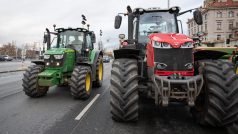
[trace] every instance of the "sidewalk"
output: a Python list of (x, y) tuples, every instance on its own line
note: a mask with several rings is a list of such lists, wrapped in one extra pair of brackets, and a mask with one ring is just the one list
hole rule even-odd
[(26, 70), (28, 66), (32, 64), (31, 61), (23, 61), (25, 62), (17, 61), (10, 61), (8, 62), (0, 62), (0, 73), (15, 72), (20, 71), (24, 71)]

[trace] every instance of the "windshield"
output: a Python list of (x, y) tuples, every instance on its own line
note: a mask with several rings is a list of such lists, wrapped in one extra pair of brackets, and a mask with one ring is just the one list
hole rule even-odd
[(149, 13), (145, 13), (140, 16), (139, 28), (138, 39), (140, 43), (147, 43), (148, 37), (149, 34), (154, 33), (176, 33), (177, 26), (176, 24), (175, 15), (168, 12), (151, 12)]
[(77, 45), (82, 48), (82, 45), (84, 40), (83, 36), (84, 34), (83, 32), (73, 31), (67, 31), (59, 33), (58, 38), (59, 38), (58, 40), (57, 47), (59, 48), (63, 48), (69, 45)]

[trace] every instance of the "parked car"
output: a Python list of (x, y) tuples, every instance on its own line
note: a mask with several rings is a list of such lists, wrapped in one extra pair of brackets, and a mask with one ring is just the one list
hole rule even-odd
[(6, 62), (7, 61), (12, 61), (13, 59), (13, 58), (7, 55), (3, 55), (3, 56)]
[(5, 59), (3, 55), (0, 55), (0, 61), (5, 61)]
[(103, 62), (107, 62), (106, 63), (110, 62), (110, 57), (108, 56), (104, 56), (103, 58)]

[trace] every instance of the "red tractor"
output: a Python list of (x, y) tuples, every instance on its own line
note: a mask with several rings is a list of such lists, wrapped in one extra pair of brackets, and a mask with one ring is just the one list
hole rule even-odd
[[(238, 109), (238, 90), (237, 86), (238, 78), (234, 71), (232, 64), (218, 59), (226, 53), (219, 52), (211, 50), (204, 50), (196, 51), (193, 39), (179, 32), (178, 22), (177, 17), (185, 13), (193, 11), (195, 22), (199, 25), (203, 24), (202, 15), (198, 8), (181, 12), (179, 7), (173, 7), (169, 9), (151, 8), (149, 9), (137, 8), (133, 10), (128, 5), (126, 13), (122, 15), (128, 15), (128, 38), (125, 42), (129, 43), (118, 50), (114, 50), (114, 55), (115, 59), (112, 64), (110, 92), (111, 96), (111, 102), (110, 100), (112, 118), (117, 121), (134, 121), (138, 120), (139, 116), (138, 110), (139, 106), (138, 99), (143, 95), (154, 99), (155, 104), (159, 106), (164, 107), (174, 103), (181, 103), (189, 106), (192, 115), (199, 124), (215, 126), (226, 126), (231, 133), (236, 133), (237, 127), (235, 123), (238, 119), (237, 115)], [(115, 18), (115, 29), (120, 28), (122, 18), (119, 13)]]

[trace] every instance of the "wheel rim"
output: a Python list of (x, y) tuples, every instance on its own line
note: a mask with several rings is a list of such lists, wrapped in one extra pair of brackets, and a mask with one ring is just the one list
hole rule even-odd
[(91, 81), (91, 77), (89, 73), (87, 73), (86, 76), (86, 82), (85, 86), (87, 87), (85, 87), (87, 92), (90, 92)]
[(99, 73), (98, 71), (99, 75), (99, 80), (101, 81), (103, 77), (103, 66), (102, 62), (100, 62), (99, 67)]

